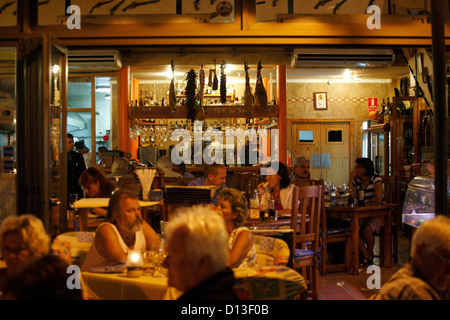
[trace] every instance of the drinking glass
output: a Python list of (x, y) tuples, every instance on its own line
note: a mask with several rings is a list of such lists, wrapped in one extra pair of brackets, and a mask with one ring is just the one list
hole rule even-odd
[(151, 253), (152, 258), (154, 266), (154, 271), (153, 276), (156, 277), (163, 278), (167, 276), (167, 269), (163, 267), (164, 260), (165, 260), (167, 255), (166, 252), (164, 244), (164, 240), (161, 240), (161, 244), (159, 245), (152, 246)]

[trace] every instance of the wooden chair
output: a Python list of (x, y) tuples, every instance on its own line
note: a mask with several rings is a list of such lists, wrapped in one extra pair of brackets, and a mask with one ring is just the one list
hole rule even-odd
[[(294, 185), (299, 186), (318, 185), (322, 186), (321, 215), (320, 227), (321, 231), (320, 238), (320, 244), (321, 248), (320, 253), (320, 275), (325, 276), (328, 272), (332, 272), (336, 270), (344, 269), (347, 273), (350, 268), (351, 240), (351, 235), (348, 229), (332, 227), (327, 226), (324, 191), (324, 183), (323, 179), (313, 180), (315, 179), (297, 179), (292, 182)], [(341, 242), (345, 243), (345, 264), (328, 264), (328, 244), (341, 243)]]
[(131, 177), (120, 177), (118, 181), (118, 186), (120, 190), (127, 191), (132, 193), (138, 196), (142, 196), (142, 188), (141, 184), (139, 180)]
[[(383, 184), (383, 188), (384, 202), (388, 204), (389, 203), (394, 203), (398, 205), (395, 200), (395, 176), (382, 176)], [(395, 214), (393, 216), (391, 228), (392, 228), (393, 242), (393, 257), (394, 263), (398, 263), (398, 234), (400, 226), (397, 215)], [(379, 236), (379, 255), (380, 265), (384, 267), (384, 263), (385, 253), (384, 255), (385, 226), (381, 226)], [(393, 212), (396, 213), (398, 211), (394, 208)]]
[(322, 186), (309, 186), (299, 187), (295, 186), (293, 189), (291, 215), (291, 227), (294, 231), (292, 234), (290, 243), (291, 257), (290, 266), (294, 269), (302, 273), (304, 278), (307, 279), (310, 287), (312, 299), (317, 300), (319, 296), (318, 293), (318, 266), (319, 244), (319, 228), (322, 205)]
[(259, 173), (253, 172), (235, 172), (234, 177), (234, 188), (235, 188), (241, 191), (245, 192), (245, 195), (248, 202), (253, 195), (253, 193), (259, 183), (260, 179), (260, 177)]

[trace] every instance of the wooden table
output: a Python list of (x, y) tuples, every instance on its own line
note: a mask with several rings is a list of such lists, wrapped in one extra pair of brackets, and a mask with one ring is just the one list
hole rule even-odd
[(360, 219), (375, 217), (383, 217), (384, 221), (385, 243), (384, 242), (385, 254), (385, 266), (390, 268), (392, 265), (392, 234), (391, 230), (392, 212), (396, 206), (395, 204), (387, 204), (373, 205), (367, 204), (361, 207), (357, 206), (352, 207), (342, 206), (326, 206), (325, 209), (327, 217), (338, 218), (343, 218), (350, 219), (352, 243), (351, 268), (351, 274), (359, 274), (359, 223)]
[[(80, 222), (79, 231), (88, 231), (88, 215), (89, 209), (96, 208), (104, 208), (108, 207), (109, 203), (109, 198), (84, 198), (79, 200), (74, 203), (74, 208), (79, 210), (80, 216)], [(147, 220), (147, 208), (151, 206), (160, 205), (160, 202), (152, 201), (141, 201), (140, 199), (139, 204), (143, 209), (143, 216), (144, 220)], [(103, 221), (103, 219), (100, 220)]]

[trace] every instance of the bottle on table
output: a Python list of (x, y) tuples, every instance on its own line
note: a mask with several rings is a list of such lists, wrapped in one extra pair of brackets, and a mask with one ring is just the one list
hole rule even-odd
[(361, 183), (358, 187), (358, 206), (364, 206), (364, 188), (362, 184)]
[(257, 188), (256, 190), (255, 188), (253, 197), (250, 200), (250, 218), (253, 219), (258, 219), (260, 214), (259, 209), (259, 201)]
[(337, 197), (336, 189), (334, 185), (332, 185), (330, 193), (330, 206), (335, 206), (336, 204), (336, 195)]

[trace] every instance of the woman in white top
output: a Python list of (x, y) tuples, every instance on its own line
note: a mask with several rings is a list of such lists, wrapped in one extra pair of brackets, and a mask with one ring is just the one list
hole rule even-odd
[(228, 245), (230, 250), (227, 262), (227, 266), (234, 268), (251, 267), (256, 265), (256, 249), (253, 236), (251, 232), (247, 228), (242, 226), (248, 216), (248, 208), (246, 199), (242, 193), (238, 190), (233, 188), (223, 188), (218, 195), (219, 203), (218, 209), (224, 220), (227, 231), (230, 235)]
[(264, 210), (267, 208), (268, 200), (271, 199), (275, 200), (275, 209), (279, 210), (284, 209), (291, 209), (292, 205), (292, 195), (294, 186), (291, 182), (288, 169), (283, 163), (279, 162), (271, 162), (271, 167), (267, 169), (272, 173), (266, 176), (266, 181), (258, 185), (258, 191), (261, 196), (260, 203), (260, 210)]
[(119, 262), (126, 262), (128, 250), (139, 250), (143, 251), (148, 250), (154, 245), (160, 245), (160, 238), (148, 223), (142, 219), (140, 207), (137, 197), (131, 193), (122, 191), (114, 193), (111, 197), (108, 208), (107, 217), (107, 222), (101, 224), (97, 229), (92, 247), (90, 249), (82, 266), (82, 271), (86, 271), (94, 267), (104, 266)]

